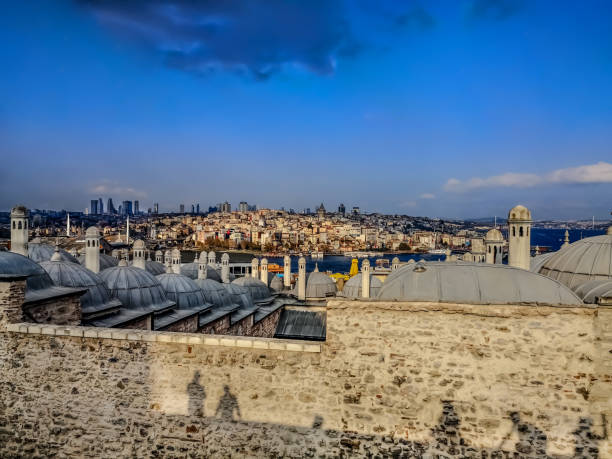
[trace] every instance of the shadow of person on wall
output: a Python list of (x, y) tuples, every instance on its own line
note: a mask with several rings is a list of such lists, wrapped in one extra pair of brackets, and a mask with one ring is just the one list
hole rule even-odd
[(599, 457), (599, 447), (598, 442), (607, 439), (606, 420), (605, 415), (602, 414), (603, 428), (603, 435), (599, 435), (592, 431), (593, 421), (589, 418), (584, 417), (580, 418), (577, 429), (573, 433), (575, 441), (574, 458), (591, 458), (595, 459)]
[[(240, 409), (236, 396), (231, 393), (228, 385), (224, 385), (224, 393), (220, 399), (218, 406), (216, 410), (216, 416), (222, 419), (227, 421), (231, 421), (240, 420), (241, 416)], [(234, 413), (236, 413), (237, 418), (234, 420)]]
[(546, 453), (547, 445), (547, 439), (546, 434), (535, 426), (531, 424), (521, 421), (519, 412), (510, 412), (510, 418), (512, 422), (512, 429), (506, 437), (507, 438), (515, 431), (518, 433), (519, 440), (515, 445), (515, 450), (519, 453), (529, 457), (547, 457)]
[(442, 400), (442, 413), (439, 419), (439, 424), (431, 429), (433, 441), (429, 448), (429, 452), (435, 456), (442, 454), (455, 455), (463, 455), (465, 443), (461, 436), (459, 431), (460, 427), (460, 419), (451, 401)]
[(193, 416), (204, 417), (204, 410), (203, 406), (206, 395), (204, 388), (200, 383), (200, 375), (201, 377), (199, 370), (194, 372), (193, 380), (187, 385), (188, 403), (188, 415)]

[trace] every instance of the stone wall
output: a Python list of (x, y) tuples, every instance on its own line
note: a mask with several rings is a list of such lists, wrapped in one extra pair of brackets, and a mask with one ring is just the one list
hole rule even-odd
[(21, 307), (25, 294), (26, 284), (26, 278), (24, 277), (20, 279), (8, 279), (0, 282), (0, 329), (4, 329), (8, 323), (19, 322), (23, 320), (23, 315)]
[(280, 308), (275, 311), (263, 319), (253, 325), (250, 336), (259, 337), (264, 337), (273, 338), (275, 334), (276, 330), (283, 308)]
[(173, 332), (188, 333), (195, 333), (198, 329), (199, 324), (198, 321), (198, 315), (196, 314), (192, 316), (187, 317), (168, 326), (163, 329), (163, 331)]
[(80, 299), (81, 293), (51, 299), (34, 303), (24, 304), (22, 308), (24, 312), (24, 318), (32, 317), (36, 323), (45, 323), (67, 325), (79, 325), (81, 322), (81, 308)]
[(534, 457), (542, 454), (568, 456), (581, 451), (589, 457), (612, 457), (611, 441), (604, 438), (604, 419), (612, 419), (611, 390), (612, 311), (607, 309), (384, 303), (333, 300), (327, 310), (327, 342), (306, 343), (260, 338), (225, 337), (71, 327), (9, 326), (12, 331), (0, 332), (0, 452), (7, 457), (28, 455), (151, 456), (239, 456), (276, 457), (393, 455), (397, 457), (444, 454), (459, 457)]

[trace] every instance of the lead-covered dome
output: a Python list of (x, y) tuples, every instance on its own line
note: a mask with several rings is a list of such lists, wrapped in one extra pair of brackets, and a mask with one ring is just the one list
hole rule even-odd
[(582, 301), (575, 294), (561, 283), (529, 271), (498, 264), (469, 263), (420, 262), (400, 269), (386, 280), (378, 296), (382, 300), (395, 300), (419, 302), (485, 304), (530, 304), (582, 306)]
[(612, 298), (612, 279), (608, 280), (602, 279), (595, 279), (582, 284), (574, 290), (577, 295), (586, 303), (593, 304), (597, 304), (600, 298)]
[(180, 309), (194, 309), (203, 308), (208, 305), (200, 288), (193, 280), (180, 274), (172, 273), (165, 273), (157, 276), (158, 280), (162, 286), (168, 298), (176, 303)]
[[(345, 297), (350, 298), (362, 298), (362, 274), (361, 272), (356, 275), (352, 277), (345, 283), (342, 291)], [(379, 293), (381, 288), (383, 284), (380, 280), (371, 274), (370, 275), (370, 298), (376, 298)]]
[(201, 290), (204, 296), (206, 302), (212, 304), (216, 307), (223, 306), (228, 306), (233, 305), (234, 301), (229, 291), (223, 286), (225, 285), (211, 279), (197, 279), (194, 281)]
[[(33, 242), (28, 243), (28, 257), (37, 263), (45, 261), (49, 261), (55, 252), (55, 247), (47, 244)], [(59, 250), (62, 261), (65, 261), (73, 263), (78, 263), (78, 260), (68, 252), (62, 249)]]
[(104, 270), (99, 275), (104, 281), (114, 297), (118, 298), (126, 309), (132, 309), (158, 312), (174, 307), (174, 302), (168, 299), (162, 286), (155, 276), (144, 270), (126, 265), (125, 261), (121, 261), (118, 266)]
[(270, 289), (271, 289), (276, 292), (280, 292), (284, 289), (284, 285), (283, 280), (280, 276), (276, 275), (275, 274), (270, 282)]
[(577, 241), (563, 248), (549, 257), (540, 268), (539, 272), (566, 285), (573, 289), (586, 282), (598, 279), (603, 280), (612, 279), (612, 234), (607, 234), (587, 238)]
[(266, 300), (271, 297), (270, 291), (267, 285), (263, 282), (258, 279), (251, 277), (246, 277), (246, 276), (233, 280), (231, 284), (240, 286), (246, 288), (249, 292), (252, 299), (255, 302)]
[(485, 236), (485, 242), (503, 242), (504, 240), (503, 236), (501, 232), (501, 231), (496, 228), (495, 228), (488, 230)]
[[(190, 263), (186, 263), (180, 266), (180, 273), (194, 280), (198, 278), (198, 269), (199, 263), (193, 262)], [(221, 282), (221, 277), (219, 272), (210, 265), (206, 264), (204, 268), (206, 271), (206, 278), (211, 279), (218, 282)]]
[(221, 284), (227, 291), (230, 295), (232, 299), (233, 304), (235, 304), (245, 308), (249, 308), (253, 307), (254, 303), (251, 292), (248, 288), (233, 282)]
[(87, 289), (86, 293), (81, 296), (80, 300), (83, 314), (88, 315), (120, 307), (122, 303), (117, 299), (111, 297), (111, 293), (101, 277), (83, 266), (78, 264), (62, 261), (59, 255), (54, 257), (49, 261), (41, 262), (40, 265), (49, 275), (55, 284), (62, 287), (81, 288)]
[(335, 283), (330, 276), (322, 272), (316, 271), (310, 273), (307, 279), (306, 286), (306, 298), (322, 298), (336, 295), (337, 288)]

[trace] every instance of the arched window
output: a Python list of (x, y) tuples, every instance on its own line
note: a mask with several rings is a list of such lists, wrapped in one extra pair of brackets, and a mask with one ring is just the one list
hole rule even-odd
[(14, 220), (12, 223), (12, 228), (15, 229), (16, 229), (16, 223)]
[(489, 246), (488, 249), (488, 253), (491, 253), (491, 246)]
[(20, 220), (18, 223), (18, 229), (22, 229), (22, 223)]
[(516, 228), (514, 225), (512, 228), (512, 236), (516, 236)]
[(524, 227), (520, 226), (519, 231), (519, 236), (522, 237), (523, 235), (523, 228)]
[(526, 231), (526, 235), (529, 236), (529, 227), (527, 227)]

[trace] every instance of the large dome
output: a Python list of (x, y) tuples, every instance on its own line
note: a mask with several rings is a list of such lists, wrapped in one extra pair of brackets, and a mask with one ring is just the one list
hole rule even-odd
[(539, 272), (551, 278), (559, 281), (573, 289), (586, 282), (597, 279), (612, 279), (612, 233), (583, 239), (575, 242), (553, 254), (541, 267)]
[(43, 290), (54, 286), (54, 283), (48, 274), (41, 266), (30, 259), (22, 255), (11, 252), (3, 252), (0, 252), (0, 275), (14, 275), (27, 276), (26, 283), (27, 290)]
[(111, 297), (111, 294), (103, 280), (98, 275), (81, 265), (64, 261), (51, 259), (53, 260), (39, 263), (42, 267), (49, 275), (55, 284), (63, 287), (82, 288), (86, 288), (87, 292), (80, 298), (83, 315), (92, 314), (110, 309), (121, 307), (121, 302), (117, 299)]
[(598, 302), (599, 298), (612, 298), (612, 279), (608, 280), (602, 279), (595, 279), (582, 284), (573, 291), (586, 303), (594, 304)]
[(582, 302), (573, 292), (560, 283), (546, 277), (525, 270), (497, 264), (430, 262), (432, 263), (420, 262), (399, 269), (385, 281), (377, 299), (390, 300), (479, 304), (529, 304), (582, 306)]
[[(362, 298), (362, 274), (361, 272), (356, 275), (350, 278), (346, 283), (342, 291), (345, 297), (350, 298)], [(379, 279), (370, 274), (370, 298), (376, 298), (379, 293), (381, 288), (383, 284)]]
[(201, 290), (204, 296), (206, 302), (213, 304), (215, 307), (232, 305), (234, 301), (229, 291), (223, 286), (225, 285), (211, 279), (197, 279), (194, 281)]
[(150, 311), (161, 311), (174, 307), (174, 302), (168, 299), (162, 286), (155, 276), (146, 271), (139, 268), (125, 266), (122, 261), (117, 267), (110, 268), (103, 271), (99, 274), (110, 290), (113, 296), (117, 297), (126, 308), (131, 309)]
[(231, 296), (233, 303), (238, 305), (242, 307), (249, 308), (254, 305), (254, 301), (251, 294), (252, 293), (248, 288), (233, 282), (221, 284), (227, 291)]
[(234, 280), (230, 283), (243, 287), (247, 288), (254, 302), (256, 302), (269, 299), (271, 297), (269, 288), (267, 287), (265, 283), (255, 278), (246, 276)]
[(531, 258), (530, 259), (530, 271), (532, 272), (539, 273), (542, 266), (551, 256), (555, 254), (555, 252), (549, 252), (547, 253), (535, 256)]
[[(99, 253), (99, 261), (100, 265), (99, 270), (101, 271), (118, 265), (118, 259), (103, 253)], [(78, 261), (81, 265), (85, 266), (85, 254), (78, 256)]]
[(335, 295), (337, 291), (337, 288), (335, 283), (330, 276), (322, 272), (316, 271), (310, 273), (307, 279), (306, 286), (306, 298), (322, 298)]
[[(55, 247), (47, 244), (32, 242), (28, 243), (28, 254), (29, 258), (38, 263), (45, 261), (49, 261), (55, 252)], [(73, 263), (78, 263), (78, 260), (68, 252), (62, 249), (59, 250), (62, 261), (67, 261)]]
[(168, 298), (176, 303), (180, 309), (193, 309), (206, 307), (207, 303), (205, 299), (202, 291), (198, 285), (191, 279), (180, 274), (172, 273), (165, 273), (157, 276), (157, 278), (164, 289)]

